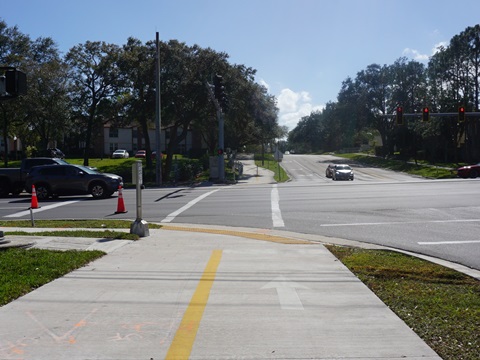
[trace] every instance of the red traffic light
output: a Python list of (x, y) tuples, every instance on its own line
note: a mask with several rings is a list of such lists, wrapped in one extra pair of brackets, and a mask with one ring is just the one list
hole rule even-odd
[(465, 120), (465, 107), (461, 106), (458, 109), (458, 117), (460, 122), (466, 121)]
[(217, 152), (218, 155), (223, 155), (224, 151), (223, 149), (218, 149)]
[(403, 108), (400, 106), (398, 106), (396, 110), (396, 121), (397, 125), (402, 125), (403, 123)]
[(428, 107), (424, 107), (422, 110), (422, 120), (425, 121), (429, 121), (429, 109)]

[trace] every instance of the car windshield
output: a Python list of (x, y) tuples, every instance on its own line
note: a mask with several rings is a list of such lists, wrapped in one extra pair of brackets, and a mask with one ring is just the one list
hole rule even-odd
[(338, 170), (351, 170), (351, 168), (347, 165), (337, 165), (336, 168)]
[(98, 171), (93, 169), (90, 167), (85, 166), (81, 165), (77, 165), (77, 169), (78, 168), (84, 172), (88, 174), (99, 174), (99, 172)]

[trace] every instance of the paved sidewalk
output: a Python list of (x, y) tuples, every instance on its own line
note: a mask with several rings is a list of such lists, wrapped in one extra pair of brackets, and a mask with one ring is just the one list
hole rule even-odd
[[(322, 245), (276, 235), (228, 230), (169, 225), (161, 230), (150, 230), (150, 236), (134, 242), (122, 242), (102, 258), (46, 285), (0, 308), (0, 359), (284, 359), (440, 359), (430, 348)], [(37, 245), (52, 244), (51, 240)], [(93, 246), (98, 241), (90, 240)]]
[(255, 165), (255, 161), (250, 159), (243, 159), (239, 161), (243, 164), (243, 174), (238, 180), (237, 184), (272, 184), (277, 182), (274, 179), (274, 173), (270, 170)]

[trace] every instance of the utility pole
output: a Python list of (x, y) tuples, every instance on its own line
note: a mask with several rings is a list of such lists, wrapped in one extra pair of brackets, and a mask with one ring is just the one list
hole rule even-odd
[(160, 53), (159, 34), (160, 33), (156, 32), (156, 57), (155, 68), (156, 90), (156, 104), (155, 123), (156, 129), (155, 133), (156, 147), (156, 163), (155, 167), (156, 175), (156, 182), (157, 186), (162, 186), (162, 159), (160, 142), (161, 140), (161, 94), (160, 87), (161, 83), (160, 74)]

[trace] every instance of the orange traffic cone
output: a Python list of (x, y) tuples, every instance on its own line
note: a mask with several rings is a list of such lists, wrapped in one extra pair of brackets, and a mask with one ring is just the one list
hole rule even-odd
[(127, 210), (126, 210), (123, 198), (122, 190), (122, 186), (119, 186), (118, 189), (118, 197), (117, 210), (115, 213), (115, 214), (122, 213), (127, 213)]
[(36, 193), (36, 191), (35, 187), (32, 183), (32, 190), (31, 207), (29, 208), (34, 209), (35, 209), (39, 208), (38, 201)]

